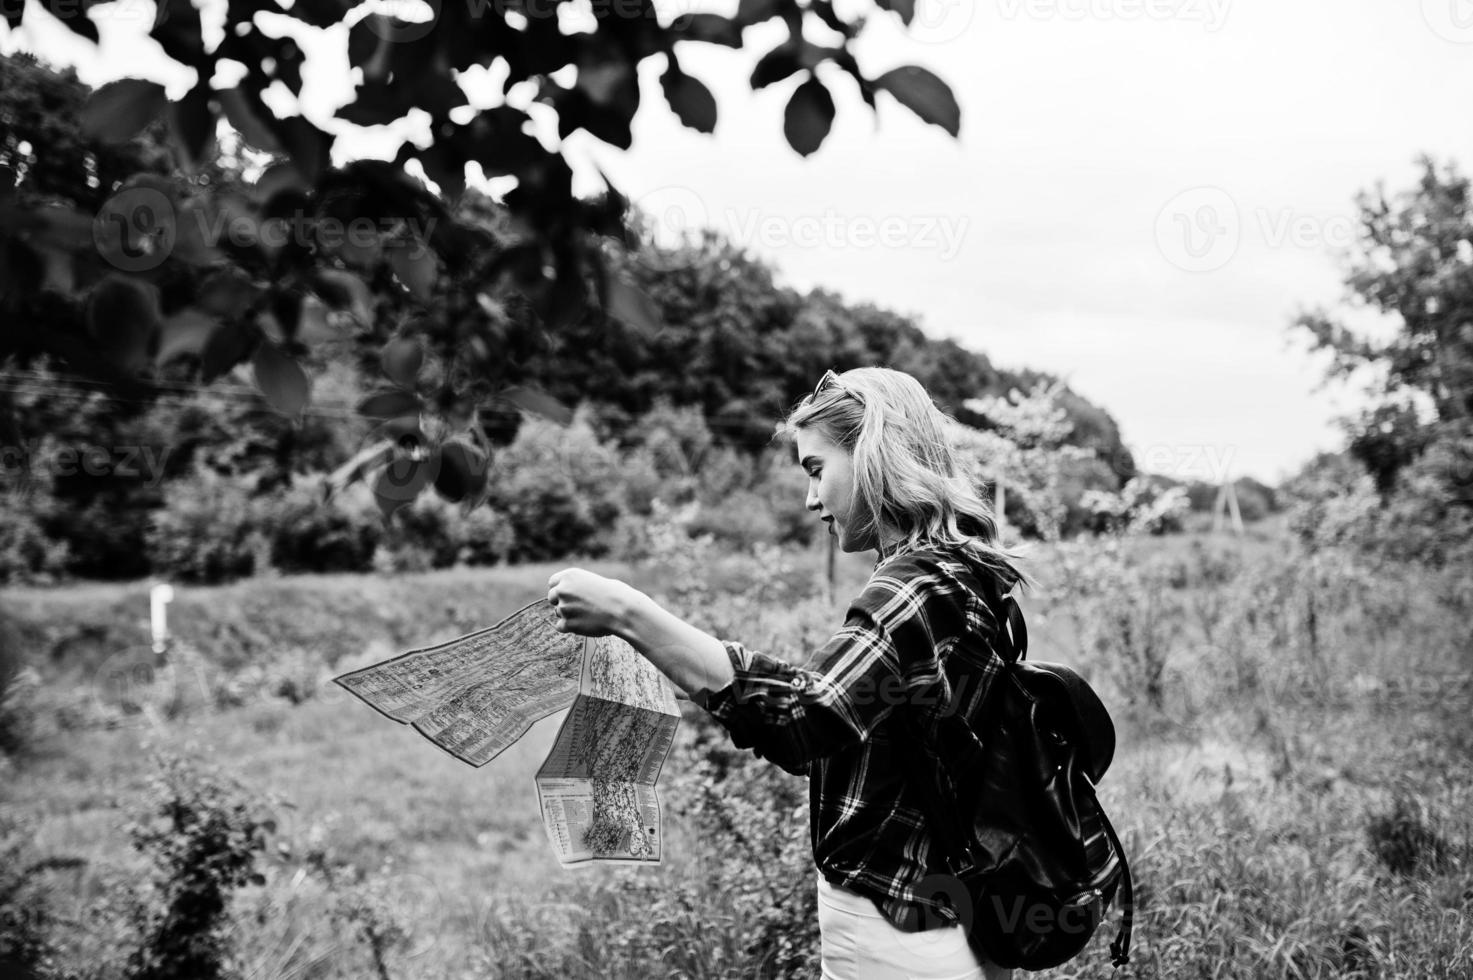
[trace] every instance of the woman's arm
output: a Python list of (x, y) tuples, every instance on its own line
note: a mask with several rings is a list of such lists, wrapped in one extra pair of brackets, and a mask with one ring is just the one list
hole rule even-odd
[(720, 640), (690, 624), (662, 607), (647, 595), (634, 589), (616, 623), (614, 632), (649, 660), (689, 697), (701, 703), (706, 695), (730, 685), (735, 678), (734, 669), (724, 646)]
[(567, 568), (549, 578), (549, 600), (563, 618), (563, 630), (590, 636), (614, 634), (630, 644), (693, 700), (702, 701), (705, 695), (730, 685), (736, 674), (722, 642), (659, 606), (653, 599), (626, 583), (577, 568)]

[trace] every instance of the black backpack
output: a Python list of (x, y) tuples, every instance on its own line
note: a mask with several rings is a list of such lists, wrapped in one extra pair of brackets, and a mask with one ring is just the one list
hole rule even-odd
[(1011, 595), (993, 596), (990, 604), (999, 625), (992, 647), (1002, 662), (974, 726), (958, 712), (945, 712), (937, 732), (944, 771), (917, 780), (950, 874), (928, 876), (921, 890), (947, 894), (978, 956), (1002, 967), (1041, 970), (1061, 964), (1082, 952), (1119, 890), (1123, 917), (1111, 949), (1114, 967), (1128, 962), (1134, 907), (1132, 879), (1123, 849), (1093, 790), (1112, 760), (1115, 746), (1114, 724), (1098, 696), (1074, 670), (1061, 664), (1025, 661), (1028, 633), (1020, 610)]

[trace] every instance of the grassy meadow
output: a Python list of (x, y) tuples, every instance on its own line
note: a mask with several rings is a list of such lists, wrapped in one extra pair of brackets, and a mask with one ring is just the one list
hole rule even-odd
[[(551, 715), (487, 767), (474, 770), (332, 686), (331, 675), (485, 626), (544, 594), (549, 573), (572, 563), (634, 582), (709, 630), (800, 661), (825, 638), (869, 573), (872, 557), (840, 556), (838, 589), (825, 594), (822, 550), (738, 555), (682, 541), (636, 565), (591, 561), (397, 575), (280, 577), (178, 591), (169, 616), (177, 640), (167, 665), (155, 665), (147, 648), (147, 583), (12, 590), (0, 595), (22, 670), (5, 695), (0, 787), (0, 907), (35, 946), (39, 976), (126, 977), (129, 954), (159, 921), (155, 859), (133, 842), (180, 793), (160, 781), (171, 756), (224, 781), (264, 832), (247, 882), (231, 889), (220, 936), (231, 974), (252, 978), (673, 977), (816, 976), (817, 956), (805, 783), (733, 749), (691, 704), (661, 782), (668, 834), (662, 867), (559, 869), (541, 830), (532, 779), (562, 719)], [(1132, 964), (1112, 972), (1105, 949), (1118, 917), (1112, 916), (1083, 958), (1039, 977), (1345, 977), (1466, 978), (1473, 975), (1473, 661), (1469, 640), (1473, 585), (1457, 574), (1297, 550), (1281, 527), (1260, 523), (1242, 540), (1207, 533), (1037, 547), (1025, 562), (1037, 585), (1024, 599), (1035, 659), (1067, 660), (1087, 672), (1116, 716), (1120, 748), (1100, 793), (1131, 854), (1139, 900)]]

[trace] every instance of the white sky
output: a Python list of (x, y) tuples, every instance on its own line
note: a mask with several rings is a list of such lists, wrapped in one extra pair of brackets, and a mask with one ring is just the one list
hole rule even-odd
[[(680, 128), (659, 94), (660, 57), (647, 61), (634, 150), (626, 154), (579, 133), (566, 146), (586, 194), (597, 188), (596, 165), (673, 233), (683, 224), (709, 224), (776, 265), (783, 280), (801, 289), (819, 285), (913, 315), (930, 335), (953, 338), (1006, 366), (1053, 371), (1114, 414), (1142, 466), (1158, 472), (1215, 479), (1246, 474), (1276, 482), (1316, 451), (1342, 444), (1331, 417), (1360, 402), (1353, 389), (1315, 390), (1322, 368), (1285, 329), (1297, 308), (1335, 302), (1342, 293), (1334, 253), (1353, 233), (1353, 195), (1383, 179), (1395, 191), (1411, 185), (1417, 152), (1467, 162), (1473, 133), (1465, 118), (1473, 93), (1473, 68), (1473, 3), (1465, 0), (1133, 0), (923, 0), (911, 31), (862, 0), (838, 1), (840, 11), (873, 10), (857, 56), (869, 76), (911, 62), (929, 67), (951, 85), (963, 109), (960, 141), (921, 123), (883, 93), (876, 120), (845, 75), (822, 73), (839, 103), (839, 120), (821, 149), (805, 161), (786, 147), (781, 112), (797, 78), (753, 95), (745, 82), (753, 62), (785, 34), (777, 21), (748, 30), (743, 52), (705, 45), (682, 45), (683, 66), (715, 90), (720, 114), (715, 139)], [(181, 96), (193, 73), (175, 68), (145, 35), (153, 15), (151, 0), (125, 0), (92, 13), (102, 32), (101, 50), (71, 34), (31, 2), (22, 29), (0, 36), (0, 50), (30, 49), (95, 84), (127, 75), (159, 79)], [(303, 109), (321, 125), (352, 85), (339, 25), (318, 38), (298, 36), (309, 53)], [(334, 160), (392, 156), (403, 134), (424, 133), (409, 122), (369, 132), (338, 124)], [(495, 71), (466, 82), (477, 106), (498, 101)], [(669, 12), (735, 6), (667, 0)]]

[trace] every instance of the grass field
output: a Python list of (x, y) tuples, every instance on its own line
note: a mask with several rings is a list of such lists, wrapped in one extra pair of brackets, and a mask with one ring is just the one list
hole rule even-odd
[[(285, 578), (182, 591), (170, 614), (181, 642), (173, 668), (139, 673), (146, 583), (11, 591), (0, 596), (31, 666), (24, 750), (3, 761), (3, 814), (35, 855), (82, 859), (44, 878), (60, 923), (58, 975), (118, 977), (119, 948), (131, 941), (113, 895), (148, 878), (148, 863), (130, 844), (127, 825), (149, 793), (158, 751), (201, 761), (237, 777), (277, 824), (261, 884), (239, 889), (231, 909), (236, 971), (248, 977), (366, 977), (378, 969), (352, 917), (309, 859), (313, 852), (379, 898), (407, 933), (383, 960), (384, 974), (399, 978), (607, 975), (616, 961), (632, 976), (712, 975), (745, 975), (722, 951), (741, 948), (742, 921), (694, 922), (689, 934), (713, 950), (653, 951), (642, 968), (626, 945), (669, 924), (635, 904), (624, 869), (560, 870), (541, 832), (532, 780), (562, 717), (554, 714), (487, 767), (473, 770), (329, 684), (332, 674), (481, 627), (542, 595), (550, 571), (572, 563), (629, 579), (654, 594), (688, 595), (689, 561), (635, 569), (597, 561), (403, 576)], [(1283, 543), (1267, 532), (1261, 540), (1145, 539), (1113, 558), (1041, 551), (1029, 562), (1041, 585), (1027, 601), (1036, 658), (1069, 660), (1089, 671), (1116, 713), (1121, 749), (1100, 791), (1133, 856), (1141, 891), (1135, 963), (1115, 976), (1473, 977), (1473, 832), (1473, 688), (1459, 583), (1420, 577), (1355, 584), (1339, 571), (1317, 592), (1313, 569), (1283, 562)], [(872, 558), (843, 555), (836, 603), (819, 589), (822, 555), (789, 556), (788, 577), (808, 584), (811, 598), (764, 611), (738, 604), (682, 613), (750, 627), (745, 637), (800, 660), (866, 578)], [(637, 873), (672, 888), (708, 871), (714, 843), (669, 814), (666, 865)], [(678, 783), (702, 723), (690, 704), (664, 783)], [(752, 585), (717, 561), (704, 569), (713, 595)], [(1107, 976), (1099, 948), (1075, 964), (1040, 976)], [(1353, 589), (1408, 607), (1391, 627), (1370, 628), (1380, 610)], [(683, 915), (717, 915), (723, 904), (714, 884)], [(1223, 582), (1201, 572), (1230, 552), (1239, 569)], [(1104, 583), (1155, 563), (1160, 576)], [(1147, 677), (1159, 677), (1159, 700), (1137, 697)], [(790, 820), (793, 839), (806, 846), (806, 816)], [(786, 871), (802, 874), (800, 847)]]

